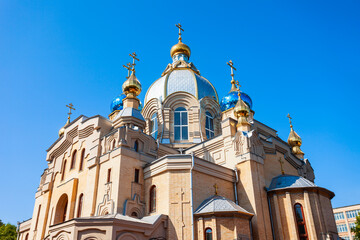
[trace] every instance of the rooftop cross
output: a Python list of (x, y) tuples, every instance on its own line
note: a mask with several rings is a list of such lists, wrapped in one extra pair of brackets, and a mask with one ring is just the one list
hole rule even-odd
[(285, 174), (283, 167), (284, 162), (282, 160), (280, 156), (279, 159), (280, 160), (278, 160), (280, 164), (282, 176), (283, 175)]
[(68, 118), (68, 122), (70, 122), (70, 115), (72, 114), (71, 111), (71, 110), (75, 110), (77, 109), (73, 108), (73, 104), (71, 103), (68, 105), (65, 106), (69, 108), (69, 111), (68, 116), (69, 114)]
[(132, 68), (132, 64), (130, 63), (126, 64), (128, 65), (124, 65), (122, 66), (128, 70), (128, 73), (127, 78), (129, 78), (130, 74), (130, 73), (133, 69)]
[(290, 126), (292, 129), (293, 125), (292, 127), (292, 123), (291, 119), (292, 119), (289, 113), (287, 116), (289, 119)]
[(218, 187), (216, 183), (213, 185), (213, 186), (215, 190), (215, 195), (218, 195)]
[(181, 41), (182, 39), (181, 35), (182, 35), (181, 31), (184, 31), (182, 28), (181, 24), (179, 23), (175, 25), (179, 30), (178, 36), (179, 34), (178, 40)]
[(231, 70), (231, 75), (233, 81), (234, 79), (234, 74), (233, 70), (237, 70), (236, 69), (233, 65), (233, 63), (231, 59), (230, 61), (226, 64), (230, 66)]
[(135, 65), (135, 60), (139, 61), (139, 59), (137, 57), (136, 53), (134, 52), (131, 54), (128, 55), (133, 58), (132, 69), (132, 70), (135, 74), (135, 67), (136, 63)]

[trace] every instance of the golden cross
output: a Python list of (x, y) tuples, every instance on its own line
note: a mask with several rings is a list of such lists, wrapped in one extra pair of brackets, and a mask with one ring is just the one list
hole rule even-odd
[(279, 159), (280, 160), (278, 160), (280, 164), (281, 168), (281, 172), (283, 176), (285, 173), (283, 167), (284, 162), (282, 160), (280, 156)]
[(213, 185), (213, 186), (215, 190), (215, 195), (218, 195), (218, 187), (216, 183)]
[(126, 64), (128, 65), (124, 65), (122, 66), (128, 70), (128, 73), (127, 78), (129, 78), (130, 74), (130, 73), (132, 70), (132, 64), (130, 63)]
[(178, 40), (181, 41), (182, 39), (181, 35), (182, 35), (181, 31), (184, 31), (182, 28), (181, 24), (179, 23), (175, 25), (179, 30), (179, 34), (178, 32), (179, 37)]
[(233, 70), (237, 70), (236, 69), (233, 65), (233, 63), (231, 59), (228, 63), (227, 61), (227, 65), (229, 65), (231, 69), (231, 75), (233, 81), (234, 79), (234, 74)]
[(292, 128), (293, 127), (292, 124), (291, 118), (292, 119), (289, 113), (288, 113), (287, 117), (289, 118), (290, 127)]
[(135, 74), (135, 67), (136, 63), (135, 65), (135, 60), (139, 61), (139, 59), (137, 57), (136, 53), (134, 52), (131, 54), (128, 55), (133, 58), (132, 69), (132, 70)]
[(73, 108), (73, 104), (71, 103), (68, 105), (65, 106), (69, 108), (69, 114), (68, 112), (69, 117), (68, 115), (68, 119), (70, 122), (70, 115), (72, 114), (71, 111), (71, 110), (75, 110), (77, 109)]

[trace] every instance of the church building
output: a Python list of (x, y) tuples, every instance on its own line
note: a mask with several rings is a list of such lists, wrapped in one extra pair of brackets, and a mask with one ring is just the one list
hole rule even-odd
[(337, 239), (338, 235), (331, 203), (334, 193), (314, 184), (315, 175), (310, 163), (301, 150), (302, 140), (295, 131), (290, 116), (290, 133), (287, 141), (280, 138), (274, 129), (255, 119), (252, 99), (240, 87), (234, 76), (235, 68), (232, 61), (227, 62), (231, 70), (228, 93), (218, 93), (210, 81), (205, 78), (190, 60), (191, 52), (189, 46), (182, 42), (182, 28), (178, 23), (179, 33), (178, 43), (171, 48), (170, 53), (172, 59), (158, 79), (148, 88), (143, 103), (137, 98), (143, 89), (135, 73), (136, 53), (131, 54), (133, 61), (126, 66), (129, 75), (124, 79), (122, 87), (123, 92), (112, 101), (110, 114), (107, 118), (99, 115), (89, 117), (82, 115), (70, 122), (70, 116), (73, 105), (69, 103), (69, 117), (64, 127), (59, 130), (59, 137), (47, 150), (47, 167), (41, 176), (40, 183), (35, 194), (35, 203), (32, 218), (19, 224), (19, 240), (166, 240), (274, 240), (296, 240)]

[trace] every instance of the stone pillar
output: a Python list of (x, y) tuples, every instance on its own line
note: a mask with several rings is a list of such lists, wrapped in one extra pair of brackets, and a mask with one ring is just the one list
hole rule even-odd
[(291, 194), (288, 192), (286, 192), (285, 204), (286, 216), (289, 232), (290, 239), (297, 240), (299, 239), (299, 237), (296, 224), (295, 223), (296, 220), (294, 210), (291, 199)]
[(214, 216), (212, 216), (212, 221), (213, 229), (212, 227), (213, 231), (213, 240), (217, 240), (218, 238), (217, 228), (216, 217)]
[(279, 239), (279, 240), (283, 240), (284, 238), (283, 231), (282, 227), (281, 214), (279, 207), (279, 203), (278, 199), (277, 194), (274, 193), (273, 195), (274, 209), (276, 218), (273, 220), (276, 220), (277, 231), (274, 229), (276, 235), (278, 235)]
[(304, 200), (305, 204), (304, 208), (305, 212), (305, 218), (306, 226), (308, 231), (309, 237), (309, 239), (317, 239), (316, 233), (313, 216), (309, 195), (308, 191), (304, 191)]

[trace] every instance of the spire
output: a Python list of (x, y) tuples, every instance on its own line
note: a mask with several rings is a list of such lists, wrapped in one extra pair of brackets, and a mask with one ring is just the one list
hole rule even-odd
[(70, 123), (70, 115), (72, 114), (71, 110), (76, 110), (73, 106), (73, 104), (71, 103), (68, 105), (65, 106), (69, 108), (69, 109), (67, 121), (65, 125), (59, 130), (59, 137), (63, 136), (65, 131), (65, 127), (69, 125)]
[(292, 119), (289, 113), (287, 116), (289, 119), (290, 127), (290, 131), (288, 139), (288, 144), (292, 147), (292, 151), (295, 155), (301, 159), (304, 157), (304, 154), (300, 148), (300, 147), (302, 144), (302, 140), (300, 136), (294, 131), (292, 123)]
[(227, 63), (231, 68), (231, 72), (232, 80), (231, 79), (232, 86), (232, 90), (230, 91), (237, 91), (238, 93), (238, 100), (234, 108), (234, 114), (237, 119), (238, 119), (237, 130), (240, 131), (249, 131), (250, 129), (250, 124), (247, 119), (248, 115), (249, 117), (250, 110), (247, 104), (243, 102), (241, 98), (241, 94), (240, 89), (241, 86), (238, 81), (235, 80), (234, 77), (233, 69), (237, 69), (233, 66), (233, 62), (231, 60)]

